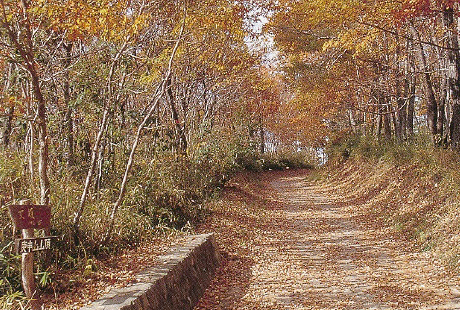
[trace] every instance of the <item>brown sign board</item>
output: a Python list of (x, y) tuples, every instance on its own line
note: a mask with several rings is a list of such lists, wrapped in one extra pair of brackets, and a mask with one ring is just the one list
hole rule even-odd
[(54, 239), (59, 238), (56, 236), (46, 236), (48, 237), (37, 238), (15, 239), (16, 252), (19, 254), (24, 253), (29, 253), (37, 251), (45, 250), (49, 250), (52, 248), (52, 244)]
[(50, 206), (42, 205), (13, 205), (9, 207), (9, 211), (15, 227), (17, 229), (40, 229), (49, 228), (50, 226), (51, 210)]

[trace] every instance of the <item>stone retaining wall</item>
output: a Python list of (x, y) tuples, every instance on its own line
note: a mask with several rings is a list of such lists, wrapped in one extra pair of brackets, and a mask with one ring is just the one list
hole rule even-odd
[(200, 235), (190, 236), (184, 246), (174, 248), (171, 253), (158, 258), (160, 263), (155, 267), (141, 273), (137, 278), (138, 282), (124, 288), (116, 289), (111, 291), (101, 299), (94, 302), (88, 306), (79, 310), (182, 310), (193, 309), (209, 284), (220, 262), (213, 234)]

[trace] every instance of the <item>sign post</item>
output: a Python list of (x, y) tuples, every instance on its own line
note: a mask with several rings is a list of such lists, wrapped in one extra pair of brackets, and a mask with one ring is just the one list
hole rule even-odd
[(9, 211), (15, 228), (22, 231), (22, 239), (17, 239), (15, 240), (17, 252), (22, 254), (22, 283), (26, 296), (30, 301), (30, 308), (33, 310), (39, 310), (41, 307), (41, 303), (38, 296), (34, 279), (33, 268), (34, 251), (47, 250), (51, 249), (52, 240), (57, 237), (48, 236), (43, 238), (35, 238), (34, 233), (34, 229), (43, 229), (47, 230), (50, 226), (51, 210), (50, 206), (40, 205), (33, 205), (23, 202), (23, 204), (9, 206)]

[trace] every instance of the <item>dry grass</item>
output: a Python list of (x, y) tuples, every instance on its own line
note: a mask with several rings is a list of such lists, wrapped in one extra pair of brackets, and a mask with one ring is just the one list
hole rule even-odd
[(414, 241), (421, 250), (431, 250), (437, 254), (453, 273), (459, 269), (460, 239), (460, 219), (459, 196), (451, 173), (448, 178), (437, 169), (432, 169), (419, 163), (401, 165), (397, 166), (386, 160), (374, 161), (365, 161), (352, 158), (339, 169), (331, 169), (327, 177), (329, 186), (334, 188), (334, 191), (341, 193), (342, 203), (353, 203), (360, 207), (371, 211), (388, 223), (405, 238)]

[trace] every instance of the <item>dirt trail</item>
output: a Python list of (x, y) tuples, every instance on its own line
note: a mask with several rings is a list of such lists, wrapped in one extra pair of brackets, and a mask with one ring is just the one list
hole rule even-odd
[(217, 239), (222, 240), (226, 259), (216, 278), (196, 309), (417, 309), (460, 309), (460, 281), (449, 276), (442, 266), (431, 257), (429, 252), (418, 252), (411, 249), (407, 240), (396, 238), (390, 229), (380, 224), (370, 213), (345, 202), (331, 186), (315, 185), (306, 181), (305, 173), (292, 172), (287, 174), (274, 173), (260, 182), (260, 188), (243, 190), (237, 186), (227, 197), (228, 201), (246, 200), (244, 205), (236, 203), (219, 210), (222, 218), (204, 229), (217, 230)]

